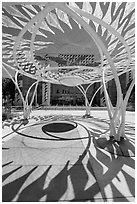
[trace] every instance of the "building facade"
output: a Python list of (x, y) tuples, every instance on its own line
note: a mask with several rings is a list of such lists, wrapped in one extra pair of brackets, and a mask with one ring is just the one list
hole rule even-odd
[[(79, 90), (77, 87), (72, 87), (61, 85), (40, 82), (37, 91), (33, 105), (48, 105), (46, 106), (53, 105), (65, 105), (80, 106), (84, 106), (85, 104), (85, 100), (83, 95)], [(94, 59), (94, 55), (68, 54), (60, 54), (57, 56), (52, 56), (47, 54), (44, 56), (35, 56), (37, 60), (38, 60), (43, 64), (46, 66), (49, 64), (53, 64), (60, 67), (65, 66), (81, 65), (86, 66), (97, 66), (101, 63), (99, 62), (95, 62)], [(35, 80), (29, 78), (25, 76), (20, 75), (19, 78), (19, 84), (24, 96), (26, 95), (27, 91), (31, 85)], [(109, 93), (110, 98), (114, 106), (115, 106), (116, 102), (117, 93), (114, 79), (107, 83), (107, 89)], [(130, 72), (120, 76), (120, 80), (122, 88), (123, 94), (124, 95), (125, 95), (127, 87), (132, 78), (132, 72)], [(103, 89), (101, 89), (97, 94), (94, 99), (92, 105), (93, 106), (106, 106), (105, 102)], [(101, 86), (101, 82), (97, 82), (90, 87), (87, 93), (87, 96), (89, 100), (90, 100), (97, 89)], [(19, 96), (19, 94), (16, 90), (15, 101), (15, 105), (21, 105), (22, 103)], [(34, 87), (33, 87), (29, 95), (29, 101), (31, 98), (33, 93)], [(87, 85), (84, 85), (85, 89)]]

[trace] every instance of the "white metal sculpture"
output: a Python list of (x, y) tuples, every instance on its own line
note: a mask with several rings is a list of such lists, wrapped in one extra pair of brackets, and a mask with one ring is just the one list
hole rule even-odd
[[(8, 72), (6, 68), (3, 66), (3, 68), (10, 77), (15, 85), (21, 97), (23, 104), (23, 116), (24, 120), (28, 119), (30, 115), (32, 108), (32, 104), (34, 100), (35, 95), (37, 90), (37, 85), (38, 87), (39, 80), (38, 80), (31, 85), (28, 90), (26, 94), (26, 95), (25, 99), (24, 97), (19, 86), (17, 78), (18, 76), (18, 70), (15, 75), (15, 79), (13, 79), (12, 75)], [(28, 97), (32, 88), (35, 84), (35, 88), (31, 99), (30, 105), (28, 102)]]
[[(90, 85), (97, 82), (103, 82), (104, 91), (107, 108), (110, 121), (110, 136), (114, 136), (114, 140), (118, 141), (125, 136), (124, 132), (125, 128), (125, 120), (126, 106), (131, 92), (134, 85), (134, 78), (128, 90), (124, 99), (123, 98), (119, 76), (135, 68), (134, 62), (135, 54), (135, 24), (135, 12), (134, 10), (135, 4), (131, 2), (105, 2), (107, 3), (99, 2), (83, 2), (81, 9), (77, 3), (71, 2), (66, 3), (60, 2), (52, 3), (40, 3), (39, 5), (36, 3), (22, 3), (20, 5), (24, 13), (16, 6), (16, 3), (3, 3), (3, 25), (5, 32), (3, 32), (3, 67), (7, 68), (9, 67), (29, 77), (36, 79), (35, 85), (36, 83), (35, 90), (29, 107), (27, 99), (23, 102), (24, 106), (24, 117), (27, 118), (34, 98), (39, 81), (43, 81), (57, 84), (68, 83), (69, 79), (74, 77), (75, 83), (72, 84), (71, 80), (69, 85), (77, 86), (84, 95), (87, 109), (87, 114), (89, 114), (91, 105), (94, 97), (98, 90), (96, 92), (90, 102), (87, 99), (87, 91)], [(37, 60), (35, 58), (35, 54), (44, 47), (47, 49), (50, 45), (55, 46), (54, 36), (56, 36), (55, 31), (65, 34), (65, 29), (63, 29), (63, 25), (67, 26), (68, 29), (73, 30), (72, 21), (79, 27), (79, 33), (83, 29), (85, 30), (94, 42), (100, 56), (100, 65), (96, 66), (65, 66), (61, 67), (49, 65), (45, 67)], [(105, 84), (114, 78), (117, 91), (117, 101), (116, 108), (113, 107)], [(18, 33), (16, 34), (6, 33), (7, 29), (12, 27)], [(81, 84), (90, 84), (86, 90), (83, 89)], [(46, 34), (48, 31), (53, 37), (53, 42)], [(63, 46), (66, 42), (66, 41), (62, 42)], [(12, 47), (8, 48), (10, 44)]]

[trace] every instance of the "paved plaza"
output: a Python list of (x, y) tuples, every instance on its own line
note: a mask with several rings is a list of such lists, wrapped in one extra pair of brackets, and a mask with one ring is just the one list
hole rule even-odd
[(86, 111), (56, 110), (36, 110), (31, 113), (30, 119), (28, 124), (24, 125), (13, 123), (10, 125), (5, 125), (3, 129), (3, 152), (2, 156), (3, 160), (2, 176), (3, 184), (3, 201), (9, 202), (10, 201), (27, 202), (31, 201), (35, 202), (40, 201), (71, 201), (120, 202), (130, 202), (135, 201), (135, 152), (133, 151), (135, 136), (135, 112), (126, 111), (126, 122), (125, 133), (130, 142), (129, 149), (129, 157), (121, 154), (120, 156), (117, 150), (118, 144), (112, 146), (111, 151), (99, 147), (97, 142), (99, 138), (106, 138), (109, 134), (109, 118), (106, 110), (91, 110), (91, 118), (82, 118)]
[(77, 202), (135, 202), (135, 2), (47, 2), (17, 2), (2, 2), (2, 118), (2, 202), (58, 202), (62, 201)]

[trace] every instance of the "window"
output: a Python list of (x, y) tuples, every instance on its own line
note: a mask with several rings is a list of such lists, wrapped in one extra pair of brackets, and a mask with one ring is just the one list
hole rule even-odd
[(59, 94), (59, 89), (58, 90), (57, 88), (56, 93)]

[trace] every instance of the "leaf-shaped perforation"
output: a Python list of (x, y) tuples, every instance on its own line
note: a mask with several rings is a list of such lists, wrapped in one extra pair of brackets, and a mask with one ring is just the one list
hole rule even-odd
[(116, 66), (118, 69), (118, 65), (119, 65), (123, 67), (124, 65), (127, 66), (128, 58), (127, 60), (127, 56), (126, 52), (123, 56), (121, 55), (120, 57), (114, 58), (116, 57), (112, 58), (112, 59), (115, 64), (115, 68)]
[(99, 2), (98, 4), (97, 2), (96, 6), (96, 10), (94, 12), (94, 16), (95, 16), (100, 19), (102, 19), (103, 15)]
[[(119, 40), (117, 37), (111, 34), (110, 37), (111, 35), (111, 40), (108, 45), (108, 50), (114, 49)], [(108, 34), (108, 36), (109, 36), (109, 35)]]
[(42, 20), (40, 27), (38, 28), (44, 29), (42, 30), (48, 31), (53, 34), (55, 34), (55, 33), (47, 24), (45, 20), (45, 18), (43, 22)]
[(98, 25), (98, 35), (101, 36), (102, 34), (102, 26), (100, 25)]
[(133, 44), (135, 44), (135, 34), (132, 34), (128, 36), (125, 40), (130, 48), (131, 47), (132, 47)]
[(16, 39), (10, 34), (6, 33), (3, 32), (2, 34), (2, 38), (5, 38), (11, 40), (11, 39), (14, 40)]
[(37, 11), (35, 12), (40, 12), (42, 10), (40, 6), (38, 5), (33, 4), (32, 7)]
[(5, 46), (3, 43), (2, 48), (3, 49), (7, 48), (6, 49), (10, 46), (9, 44), (5, 44)]
[[(121, 34), (123, 37), (124, 37), (126, 33), (130, 30), (135, 28), (135, 23), (134, 23), (130, 25), (129, 24), (133, 14), (134, 14), (135, 10), (134, 10), (126, 16), (121, 23), (122, 24), (124, 24)], [(125, 25), (124, 23), (125, 21)]]
[[(127, 53), (125, 49), (124, 49), (119, 52), (114, 56), (112, 56), (112, 59), (121, 59), (119, 58), (123, 59), (121, 58), (127, 58)], [(111, 53), (112, 53), (112, 52), (111, 51)]]
[(29, 12), (29, 13), (33, 13), (31, 14), (36, 15), (38, 12), (33, 6), (28, 4), (24, 4), (23, 7), (27, 9)]
[[(114, 55), (115, 57), (119, 54), (123, 52), (126, 52), (125, 48), (122, 43), (117, 42), (113, 50), (112, 48), (109, 52), (112, 58), (113, 58)], [(126, 54), (127, 56), (127, 53)]]
[(45, 46), (51, 43), (52, 45), (52, 42), (47, 43), (49, 42), (44, 42), (39, 40), (37, 41), (36, 42), (35, 40), (34, 45)]
[(129, 14), (130, 13), (132, 13), (132, 16), (130, 20), (129, 25), (133, 24), (135, 21), (135, 3), (134, 2), (130, 3), (132, 2), (128, 2), (126, 5), (126, 7), (123, 17), (121, 21), (126, 18)]
[(38, 45), (35, 45), (34, 48), (36, 51), (46, 48), (48, 47), (46, 46), (42, 46), (42, 47)]
[(3, 37), (2, 44), (7, 44), (11, 46), (15, 45), (14, 44), (14, 41), (11, 39), (6, 39), (8, 38), (4, 39)]
[(21, 5), (17, 4), (19, 5), (15, 5), (16, 7), (24, 16), (26, 18), (29, 20), (31, 19), (30, 15), (24, 10), (22, 5), (20, 4)]
[(31, 19), (37, 14), (31, 11), (31, 10), (27, 8), (23, 5), (22, 7), (25, 12), (29, 15)]
[(22, 52), (25, 48), (25, 50), (29, 50), (30, 48), (28, 44), (25, 44), (21, 46), (21, 47)]
[[(102, 11), (98, 2), (96, 5), (96, 8), (94, 12), (94, 16), (98, 18), (99, 19), (101, 19), (103, 15)], [(96, 33), (98, 29), (97, 30), (98, 26), (98, 22), (97, 24), (95, 20), (94, 22), (94, 26), (95, 24), (96, 30), (95, 29)]]
[(108, 10), (110, 3), (111, 2), (107, 2), (103, 3), (105, 2), (101, 2), (99, 3), (103, 14), (102, 17), (103, 19), (106, 14)]
[[(92, 8), (89, 2), (83, 2), (82, 10), (87, 12), (88, 13), (92, 13)], [(88, 18), (82, 17), (89, 25), (89, 21), (90, 21)]]
[[(73, 11), (73, 8), (72, 7), (78, 8), (79, 10), (79, 6), (74, 2), (69, 2), (69, 5), (72, 6), (71, 8)], [(79, 28), (80, 29), (81, 29), (81, 25), (73, 18), (73, 19), (77, 24)], [(78, 13), (77, 15), (79, 15)]]
[(133, 46), (130, 50), (132, 57), (133, 59), (135, 56), (135, 45), (133, 45)]
[(7, 59), (9, 59), (13, 60), (14, 59), (13, 56), (13, 52), (7, 49), (6, 48), (3, 52), (2, 50), (2, 60), (6, 62)]
[(128, 59), (126, 58), (120, 58), (122, 59), (117, 60), (119, 59), (114, 59), (113, 61), (115, 65), (117, 72), (122, 71), (120, 70), (124, 71), (126, 69), (127, 71), (127, 67)]
[(36, 37), (37, 35), (40, 36), (44, 36), (42, 37), (47, 38), (46, 31), (46, 30), (39, 28), (36, 33)]
[(20, 30), (21, 28), (21, 26), (19, 26), (14, 22), (10, 19), (12, 18), (7, 17), (9, 16), (3, 15), (2, 18), (2, 25), (5, 27), (10, 28), (8, 27), (13, 28), (15, 28)]
[(17, 17), (13, 16), (13, 17), (16, 21), (16, 25), (18, 22), (18, 26), (19, 24), (22, 29), (28, 22), (29, 21), (25, 22), (21, 19), (20, 19)]
[[(6, 59), (10, 59), (13, 58), (11, 54), (6, 54), (2, 56), (3, 60), (5, 58)], [(12, 59), (12, 60), (13, 60), (14, 59)]]
[(90, 2), (90, 4), (92, 8), (92, 14), (94, 14), (94, 10), (95, 12), (97, 2)]
[[(26, 24), (26, 22), (22, 21), (22, 17), (20, 20), (20, 17), (13, 15), (12, 15), (7, 12), (5, 12), (5, 14), (10, 20), (11, 24), (14, 24), (14, 28), (15, 27), (19, 29), (22, 29)], [(12, 26), (10, 25), (9, 25), (10, 27)], [(27, 20), (27, 22), (28, 22), (28, 21)]]
[[(129, 38), (130, 37), (133, 38), (131, 39), (135, 41), (135, 24), (131, 24), (133, 25), (130, 25), (129, 29), (126, 33), (125, 36), (125, 40)], [(131, 37), (131, 36), (132, 36), (133, 37)]]
[[(23, 35), (25, 36), (26, 34), (26, 38), (27, 38), (31, 39), (32, 32), (33, 34), (35, 30), (35, 24), (34, 24), (32, 25), (28, 28), (28, 32), (27, 30), (25, 34)], [(48, 37), (46, 35), (41, 28), (39, 28), (36, 33), (35, 39), (37, 36), (41, 36), (43, 39), (44, 41), (45, 39), (46, 38)], [(27, 36), (29, 31), (30, 35), (28, 36)], [(44, 37), (45, 38), (43, 38), (43, 37)], [(25, 38), (25, 37), (24, 37), (24, 38)]]
[(60, 25), (58, 20), (56, 14), (52, 12), (49, 12), (46, 17), (48, 24), (60, 30), (64, 33), (64, 31)]
[(120, 42), (118, 41), (116, 45), (115, 46), (115, 47), (112, 51), (111, 55), (113, 56), (118, 54), (119, 53), (124, 49), (125, 51), (125, 49), (124, 45)]
[(72, 29), (72, 27), (69, 21), (69, 18), (67, 14), (61, 10), (60, 9), (56, 9), (56, 13), (59, 19), (67, 25)]
[(17, 63), (21, 63), (20, 64), (24, 63), (28, 63), (28, 61), (25, 54), (21, 49), (21, 46), (17, 48), (19, 49), (16, 50), (16, 57)]
[(106, 47), (109, 48), (109, 43), (110, 43), (112, 39), (112, 35), (109, 35), (106, 40), (105, 43)]
[(29, 50), (30, 48), (30, 41), (25, 39), (23, 39), (20, 43), (21, 49), (23, 50), (27, 50), (25, 49)]
[[(12, 53), (11, 56), (9, 53), (6, 57), (5, 59), (3, 55), (2, 60), (2, 61), (12, 66), (12, 68), (15, 64), (15, 61), (14, 61)], [(8, 57), (9, 56), (11, 57)]]
[(104, 32), (102, 35), (103, 42), (104, 41), (107, 39), (108, 35), (108, 30), (106, 28)]
[(121, 20), (125, 10), (126, 4), (125, 2), (121, 3), (117, 2), (112, 2), (111, 7), (111, 24), (116, 20), (117, 20), (119, 25), (120, 20)]
[[(130, 45), (130, 52), (131, 52), (131, 54), (134, 54), (135, 55), (135, 43), (133, 43)], [(133, 52), (134, 52), (134, 53)]]
[(20, 12), (18, 10), (14, 5), (10, 6), (6, 6), (8, 5), (4, 6), (3, 8), (5, 8), (5, 9), (10, 15), (22, 18), (24, 18), (24, 15)]
[(28, 24), (29, 20), (27, 18), (17, 17), (19, 16), (14, 16), (14, 20), (15, 19), (21, 23), (21, 25), (25, 26), (27, 22)]
[(89, 24), (94, 30), (95, 31), (96, 31), (96, 27), (93, 21), (91, 19), (89, 23)]
[(2, 52), (2, 56), (4, 56), (4, 55), (9, 53), (9, 50), (5, 49), (7, 50), (3, 50)]
[(80, 9), (82, 9), (83, 3), (84, 2), (75, 2)]

